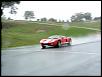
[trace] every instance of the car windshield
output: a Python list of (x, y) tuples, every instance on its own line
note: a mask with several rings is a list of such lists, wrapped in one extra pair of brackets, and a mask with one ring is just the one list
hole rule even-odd
[(56, 39), (61, 37), (61, 35), (55, 35), (48, 37), (48, 39)]

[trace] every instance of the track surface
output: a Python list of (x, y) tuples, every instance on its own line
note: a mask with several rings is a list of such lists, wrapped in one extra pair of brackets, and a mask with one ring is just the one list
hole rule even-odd
[(35, 46), (31, 46), (21, 47), (4, 50), (3, 49), (1, 60), (2, 64), (1, 67), (1, 75), (21, 75), (26, 76), (24, 75), (43, 76), (59, 76), (63, 75), (68, 76), (78, 75), (78, 76), (82, 75), (89, 76), (97, 76), (101, 75), (101, 41), (95, 41), (97, 42), (92, 42), (83, 44), (79, 44), (70, 46), (64, 46), (60, 48), (52, 48), (50, 47), (46, 49), (41, 49), (39, 45)]

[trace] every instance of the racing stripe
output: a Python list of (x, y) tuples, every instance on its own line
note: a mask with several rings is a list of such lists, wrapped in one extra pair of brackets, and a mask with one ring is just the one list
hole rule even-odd
[(51, 42), (51, 39), (47, 39), (47, 40), (42, 43), (47, 43)]
[(48, 39), (42, 43), (49, 43), (55, 40), (53, 39)]
[(47, 43), (49, 43), (54, 39), (52, 39)]

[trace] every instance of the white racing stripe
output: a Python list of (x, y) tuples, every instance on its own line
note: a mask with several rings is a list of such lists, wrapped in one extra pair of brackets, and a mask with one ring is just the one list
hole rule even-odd
[(51, 39), (48, 39), (42, 43), (47, 43), (53, 40)]

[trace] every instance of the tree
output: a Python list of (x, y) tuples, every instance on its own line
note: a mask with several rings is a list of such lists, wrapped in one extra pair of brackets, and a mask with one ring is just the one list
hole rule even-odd
[(88, 13), (84, 13), (84, 18), (87, 20), (92, 20), (91, 13), (87, 12)]
[(37, 19), (38, 23), (40, 20), (41, 19)]
[(57, 20), (53, 18), (51, 18), (47, 21), (52, 22), (57, 22)]
[(61, 22), (60, 18), (58, 22), (61, 23)]
[(6, 16), (4, 15), (2, 15), (1, 18), (1, 20), (7, 20)]
[(69, 23), (69, 20), (65, 21), (68, 23)]
[(32, 11), (25, 11), (24, 15), (25, 19), (33, 19), (34, 17), (34, 12)]
[(74, 20), (79, 21), (83, 21), (84, 14), (82, 13), (76, 13), (75, 17), (77, 18)]
[(8, 18), (8, 19), (9, 20), (14, 20), (9, 17)]
[(66, 21), (62, 20), (63, 23)]
[(88, 13), (84, 13), (80, 12), (81, 13), (76, 13), (76, 14), (71, 16), (71, 21), (74, 22), (78, 22), (86, 20), (91, 20), (92, 19), (91, 14), (92, 13), (86, 12)]
[(101, 20), (101, 17), (96, 17), (92, 20)]
[(11, 8), (10, 13), (12, 14), (16, 14), (18, 12), (15, 10), (19, 9), (14, 5), (16, 4), (20, 4), (20, 1), (3, 1), (1, 7), (1, 16), (3, 14), (3, 10), (6, 8)]
[(73, 15), (72, 14), (71, 19), (72, 22), (77, 21), (76, 18), (76, 17), (77, 16)]
[(41, 18), (42, 23), (43, 22), (46, 22), (47, 20), (47, 18), (43, 17), (45, 18)]

